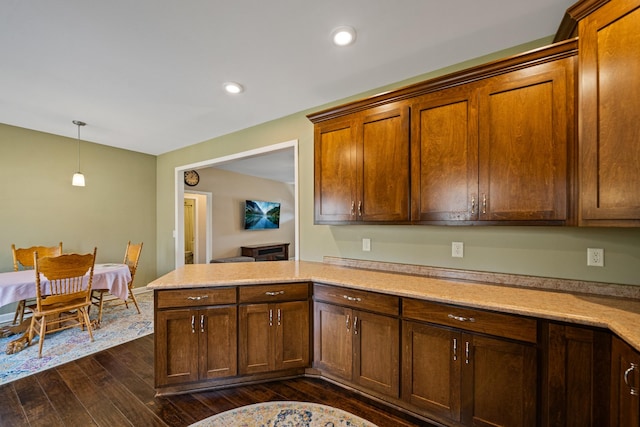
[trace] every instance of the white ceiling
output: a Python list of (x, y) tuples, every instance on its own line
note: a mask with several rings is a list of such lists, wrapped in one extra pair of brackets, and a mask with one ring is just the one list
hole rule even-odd
[(293, 184), (295, 183), (295, 175), (294, 148), (284, 149), (261, 154), (254, 156), (235, 159), (227, 163), (222, 163), (215, 164), (215, 168), (266, 179)]
[[(82, 140), (157, 155), (412, 77), (459, 62), (554, 34), (565, 11), (575, 0), (323, 0), (319, 1), (297, 0), (2, 0), (0, 19), (0, 123), (76, 138), (74, 119), (88, 123), (81, 131)], [(356, 44), (338, 49), (329, 42), (330, 31), (341, 25), (352, 25), (358, 32)], [(230, 96), (222, 92), (222, 83), (231, 80), (241, 82), (247, 90), (242, 95)]]

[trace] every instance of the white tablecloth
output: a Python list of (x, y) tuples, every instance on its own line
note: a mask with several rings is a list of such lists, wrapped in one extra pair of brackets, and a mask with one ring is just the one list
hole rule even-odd
[[(0, 306), (15, 302), (22, 300), (36, 297), (35, 280), (35, 274), (34, 270), (24, 270), (24, 271), (0, 273)], [(92, 285), (92, 289), (107, 289), (113, 295), (121, 299), (126, 300), (128, 296), (128, 283), (131, 279), (129, 268), (124, 264), (96, 264), (94, 268), (94, 273)], [(45, 282), (41, 276), (41, 283)]]

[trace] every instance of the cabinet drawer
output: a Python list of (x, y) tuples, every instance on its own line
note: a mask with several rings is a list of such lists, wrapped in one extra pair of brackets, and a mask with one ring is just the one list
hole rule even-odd
[(323, 301), (345, 306), (396, 316), (399, 314), (399, 304), (400, 298), (388, 295), (371, 292), (331, 286), (326, 285), (314, 284), (314, 300)]
[(297, 283), (293, 284), (278, 284), (251, 286), (239, 286), (239, 303), (268, 302), (272, 302), (298, 300), (307, 300), (309, 296), (308, 283)]
[(228, 288), (199, 288), (172, 290), (168, 290), (156, 291), (157, 307), (158, 309), (174, 307), (188, 307), (216, 305), (235, 304), (236, 300), (236, 287)]
[(537, 320), (506, 314), (448, 305), (412, 299), (403, 299), (403, 317), (451, 327), (534, 343), (537, 343)]

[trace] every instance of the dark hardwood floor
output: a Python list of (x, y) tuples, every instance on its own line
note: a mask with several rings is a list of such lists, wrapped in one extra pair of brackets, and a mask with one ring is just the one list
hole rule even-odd
[(210, 416), (233, 408), (255, 403), (276, 400), (294, 400), (314, 402), (339, 408), (369, 420), (381, 427), (425, 426), (429, 424), (388, 409), (351, 391), (345, 390), (325, 381), (311, 378), (304, 378), (210, 391), (156, 398), (153, 386), (153, 334), (13, 382), (0, 387), (0, 426), (109, 426), (185, 426)]

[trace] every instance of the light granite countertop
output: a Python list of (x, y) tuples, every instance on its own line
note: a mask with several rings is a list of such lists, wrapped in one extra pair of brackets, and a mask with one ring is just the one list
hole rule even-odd
[(496, 311), (598, 327), (607, 328), (619, 336), (640, 352), (640, 300), (633, 298), (563, 291), (454, 279), (435, 278), (396, 272), (368, 270), (325, 263), (301, 261), (278, 261), (274, 262), (222, 263), (185, 265), (149, 283), (147, 287), (153, 290), (279, 283), (308, 282), (328, 284), (357, 289)]

